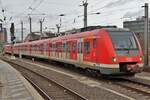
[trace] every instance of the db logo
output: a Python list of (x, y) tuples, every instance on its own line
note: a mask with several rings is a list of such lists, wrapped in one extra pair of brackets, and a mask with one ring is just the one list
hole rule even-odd
[(127, 61), (132, 61), (132, 58), (126, 58)]

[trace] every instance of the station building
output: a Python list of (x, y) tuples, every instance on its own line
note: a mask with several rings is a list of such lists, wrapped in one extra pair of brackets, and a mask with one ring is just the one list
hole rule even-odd
[[(141, 45), (144, 46), (144, 25), (145, 27), (144, 22), (144, 18), (137, 18), (136, 20), (128, 21), (124, 21), (123, 23), (123, 27), (126, 28), (130, 29), (131, 31), (135, 32), (135, 33), (140, 41)], [(149, 21), (149, 35), (148, 33), (149, 39), (149, 47), (150, 45), (150, 18)]]

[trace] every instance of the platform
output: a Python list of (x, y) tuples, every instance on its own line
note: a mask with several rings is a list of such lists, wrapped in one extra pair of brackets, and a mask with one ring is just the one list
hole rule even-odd
[(26, 79), (16, 70), (8, 64), (7, 63), (0, 60), (0, 100), (44, 100), (39, 94)]

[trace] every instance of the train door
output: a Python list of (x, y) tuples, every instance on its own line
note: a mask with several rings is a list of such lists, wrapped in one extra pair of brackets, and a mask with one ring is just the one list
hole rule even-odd
[(36, 55), (36, 51), (37, 47), (36, 49), (37, 45), (35, 43), (34, 46), (34, 56), (38, 56)]
[(59, 58), (62, 59), (62, 42), (60, 42), (60, 48), (59, 53), (60, 51), (59, 55)]
[(41, 55), (40, 51), (41, 49), (40, 44), (37, 44), (37, 54), (40, 55)]
[(38, 45), (36, 43), (34, 46), (34, 52), (35, 56), (38, 56)]
[(53, 53), (52, 54), (53, 58), (56, 58), (56, 43), (53, 42), (52, 46), (53, 50), (52, 49)]
[(79, 39), (77, 43), (78, 43), (78, 48), (77, 55), (77, 59), (80, 64), (83, 62), (83, 48), (82, 50), (83, 46), (83, 39)]
[(49, 41), (48, 45), (49, 45), (48, 49), (48, 53), (49, 59), (51, 57), (52, 45), (50, 41)]
[(70, 41), (67, 41), (66, 46), (66, 58), (69, 59), (70, 59)]
[(91, 61), (92, 57), (91, 58), (91, 53), (92, 47), (91, 49), (92, 46), (91, 45), (92, 43), (90, 39), (85, 39), (84, 41), (84, 45), (83, 58), (84, 61), (87, 62)]
[(43, 44), (40, 44), (40, 53), (42, 57), (43, 55)]
[(49, 43), (50, 42), (46, 41), (46, 56), (48, 59), (49, 55)]
[(44, 42), (43, 49), (43, 53), (44, 57), (48, 57), (48, 51), (47, 53), (48, 49), (48, 43), (46, 42)]
[(52, 50), (51, 55), (52, 53), (51, 57), (55, 57), (55, 43), (52, 43), (52, 47), (51, 52)]
[(92, 56), (91, 59), (92, 57), (91, 61), (95, 63), (97, 63), (97, 59), (96, 54), (97, 56), (96, 51), (97, 53), (96, 49), (97, 51), (96, 46), (97, 42), (95, 41), (98, 39), (94, 38), (93, 37), (92, 43), (92, 47), (91, 51), (92, 49), (91, 56)]
[(59, 42), (56, 42), (56, 53), (55, 54), (56, 58), (59, 58)]
[[(32, 48), (32, 44), (30, 44), (30, 56), (32, 56), (32, 51), (33, 53)], [(21, 55), (22, 53), (22, 45), (20, 49), (21, 51)]]
[(76, 61), (77, 59), (77, 41), (76, 40), (72, 42), (72, 59)]
[[(31, 56), (34, 56), (34, 44), (31, 44)], [(22, 50), (23, 52), (23, 47)]]
[(58, 42), (58, 45), (57, 50), (58, 48), (57, 53), (58, 51), (57, 57), (61, 59), (62, 55), (61, 57), (62, 52), (61, 54), (61, 49), (62, 43), (60, 42)]
[(62, 59), (65, 60), (66, 58), (66, 42), (63, 42), (62, 45)]
[[(31, 46), (32, 45), (28, 44), (28, 54), (31, 55)], [(20, 50), (21, 52), (21, 49)]]

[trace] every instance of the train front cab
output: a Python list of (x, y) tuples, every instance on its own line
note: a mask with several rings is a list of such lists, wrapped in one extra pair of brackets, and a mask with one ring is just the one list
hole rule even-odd
[[(107, 46), (106, 46), (103, 48), (107, 54), (103, 55), (103, 60), (104, 58), (105, 60), (105, 64), (100, 64), (100, 70), (102, 74), (109, 75), (124, 75), (128, 74), (129, 75), (133, 75), (138, 72), (141, 72), (143, 68), (143, 56), (141, 48), (139, 43), (136, 37), (133, 32), (122, 30), (108, 30), (108, 31), (104, 33), (107, 33), (106, 40), (107, 38)], [(108, 57), (106, 60), (105, 57), (107, 56)], [(112, 45), (109, 45), (110, 44)]]

